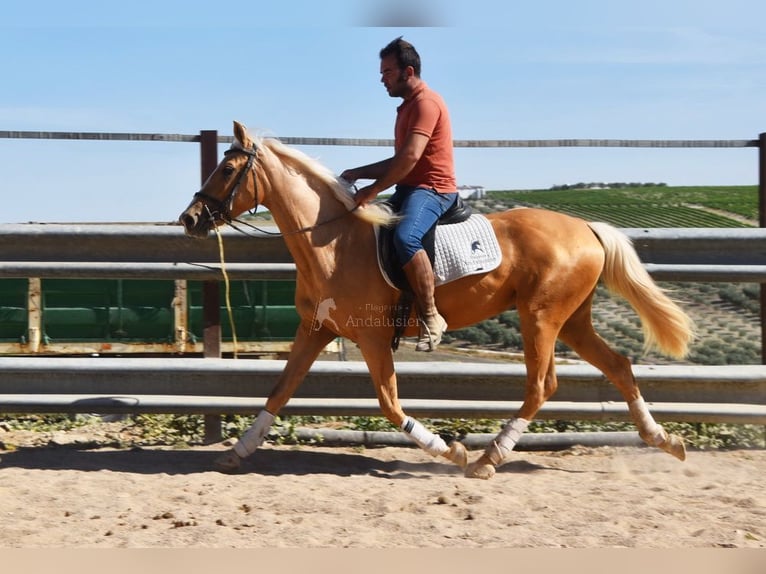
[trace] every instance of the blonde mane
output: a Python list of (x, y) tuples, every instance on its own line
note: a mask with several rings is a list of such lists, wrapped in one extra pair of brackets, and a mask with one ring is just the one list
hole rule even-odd
[[(279, 159), (289, 164), (295, 165), (300, 171), (308, 173), (321, 183), (349, 210), (353, 209), (355, 205), (354, 197), (350, 189), (346, 187), (332, 171), (317, 160), (310, 157), (300, 150), (286, 145), (276, 138), (251, 136), (256, 147), (263, 147), (275, 154)], [(352, 214), (369, 224), (388, 226), (396, 222), (398, 218), (386, 209), (376, 204), (368, 204), (355, 210)], [(242, 144), (235, 140), (235, 146)]]

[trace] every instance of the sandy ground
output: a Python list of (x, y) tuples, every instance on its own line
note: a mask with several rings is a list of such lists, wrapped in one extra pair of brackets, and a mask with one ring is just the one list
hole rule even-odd
[(766, 548), (766, 451), (692, 452), (684, 464), (657, 450), (634, 448), (582, 448), (546, 453), (516, 452), (491, 481), (468, 480), (459, 470), (414, 448), (367, 448), (266, 445), (244, 464), (242, 474), (225, 475), (209, 470), (223, 444), (177, 450), (164, 448), (86, 449), (57, 446), (0, 450), (0, 547), (13, 548), (477, 548), (573, 547), (578, 548)]

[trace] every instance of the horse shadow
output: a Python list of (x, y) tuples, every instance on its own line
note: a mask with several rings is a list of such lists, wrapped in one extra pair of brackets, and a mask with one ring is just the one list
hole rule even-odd
[[(18, 468), (34, 470), (70, 470), (93, 472), (104, 470), (133, 474), (157, 474), (180, 475), (214, 472), (214, 461), (221, 451), (195, 448), (181, 449), (136, 448), (126, 449), (87, 449), (52, 447), (35, 447), (0, 453), (0, 471), (5, 468)], [(432, 473), (452, 472), (451, 465), (431, 462), (382, 461), (373, 456), (367, 456), (362, 453), (312, 451), (307, 449), (295, 450), (282, 450), (263, 448), (243, 462), (238, 474), (259, 474), (269, 476), (289, 475), (330, 474), (340, 476), (369, 475), (392, 478), (413, 478)]]
[[(222, 451), (196, 448), (182, 449), (135, 448), (127, 449), (87, 449), (52, 447), (34, 447), (0, 453), (0, 471), (5, 468), (18, 468), (34, 470), (72, 470), (90, 472), (105, 470), (124, 473), (150, 475), (154, 474), (183, 475), (214, 472), (214, 460)], [(258, 474), (268, 476), (290, 475), (295, 476), (324, 474), (338, 476), (370, 476), (386, 479), (426, 479), (433, 476), (462, 476), (462, 470), (448, 462), (430, 461), (381, 460), (375, 456), (373, 448), (358, 452), (333, 452), (305, 449), (290, 450), (262, 448), (243, 462), (237, 474)], [(560, 469), (520, 460), (507, 463), (498, 469), (498, 473), (527, 474)]]

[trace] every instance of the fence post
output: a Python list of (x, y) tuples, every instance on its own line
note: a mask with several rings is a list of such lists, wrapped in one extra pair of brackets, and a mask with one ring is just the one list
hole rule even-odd
[[(761, 228), (766, 227), (766, 132), (759, 135), (759, 204), (759, 224)], [(762, 352), (762, 364), (766, 364), (766, 284), (760, 283), (760, 290), (761, 342)]]
[(28, 295), (27, 299), (28, 315), (28, 343), (30, 352), (34, 354), (39, 353), (43, 330), (42, 323), (42, 286), (40, 278), (28, 278)]
[[(203, 281), (203, 353), (205, 358), (221, 358), (221, 325), (220, 302), (220, 286), (218, 281)], [(217, 167), (218, 161), (218, 135), (217, 130), (202, 130), (200, 136), (201, 183), (204, 183)], [(221, 415), (204, 415), (204, 439), (206, 443), (218, 442), (222, 439), (221, 424)]]

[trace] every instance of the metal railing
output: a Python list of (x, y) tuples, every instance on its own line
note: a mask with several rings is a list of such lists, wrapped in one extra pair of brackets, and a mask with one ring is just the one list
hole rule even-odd
[[(280, 361), (258, 361), (145, 359), (0, 357), (0, 412), (191, 412), (207, 414), (252, 413), (261, 408), (284, 363)], [(0, 278), (34, 277), (159, 278), (221, 280), (217, 241), (188, 239), (180, 226), (141, 224), (17, 224), (0, 226)], [(766, 366), (636, 366), (636, 375), (660, 420), (766, 423)], [(766, 278), (766, 228), (734, 229), (624, 229), (655, 278), (679, 281), (762, 279)], [(524, 369), (522, 365), (485, 365), (466, 363), (398, 363), (397, 368), (404, 405), (413, 415), (502, 418), (515, 410), (522, 399)], [(298, 414), (377, 414), (378, 408), (365, 366), (359, 363), (318, 361), (299, 393), (284, 412)], [(555, 400), (545, 405), (540, 417), (612, 420), (625, 420), (628, 411), (614, 388), (596, 370), (586, 366), (559, 366), (560, 387)], [(224, 235), (230, 276), (243, 279), (293, 279), (294, 265), (281, 237), (246, 237), (228, 230)]]
[[(217, 290), (220, 274), (216, 242), (187, 241), (179, 227), (123, 225), (13, 225), (0, 227), (0, 277), (182, 278), (205, 281), (205, 361), (154, 359), (76, 359), (0, 358), (0, 411), (111, 412), (190, 412), (203, 413), (254, 412), (262, 406), (268, 389), (283, 366), (283, 362), (215, 360), (220, 356), (220, 321)], [(761, 229), (626, 229), (647, 268), (657, 280), (690, 281), (760, 281), (762, 333), (766, 324), (766, 184), (766, 132), (751, 140), (455, 140), (455, 147), (558, 147), (759, 148), (759, 214)], [(659, 420), (750, 422), (766, 425), (764, 368), (760, 366), (692, 367), (636, 366), (636, 374)], [(492, 366), (450, 363), (447, 369), (437, 363), (398, 364), (404, 408), (418, 416), (508, 416), (519, 402), (524, 368), (517, 365)], [(303, 386), (311, 396), (298, 395), (284, 412), (332, 414), (377, 414), (377, 402), (369, 395), (360, 396), (358, 389), (372, 390), (363, 364), (319, 361)], [(618, 419), (627, 418), (627, 409), (601, 374), (587, 367), (562, 366), (558, 369), (561, 385), (555, 401), (547, 403), (540, 417)], [(226, 233), (227, 270), (232, 278), (286, 279), (294, 276), (294, 267), (282, 241), (271, 237), (246, 238)], [(202, 131), (199, 135), (0, 131), (0, 138), (65, 139), (186, 142), (200, 143), (202, 181), (217, 165), (217, 145), (232, 140), (213, 131)], [(391, 140), (282, 137), (290, 145), (391, 146)], [(253, 258), (268, 263), (251, 264)]]
[[(0, 412), (46, 412), (254, 414), (260, 410), (284, 366), (285, 361), (265, 360), (126, 358), (76, 358), (0, 357)], [(760, 366), (657, 366), (635, 365), (634, 374), (658, 420), (766, 424), (766, 369)], [(397, 362), (398, 387), (403, 406), (411, 414), (424, 417), (507, 418), (520, 407), (524, 395), (525, 367), (521, 364), (495, 364), (424, 362)], [(352, 416), (380, 414), (366, 365), (359, 362), (317, 361), (283, 414)], [(629, 420), (628, 409), (615, 387), (596, 369), (587, 365), (561, 365), (557, 367), (559, 386), (555, 399), (545, 404), (538, 418), (574, 420)]]

